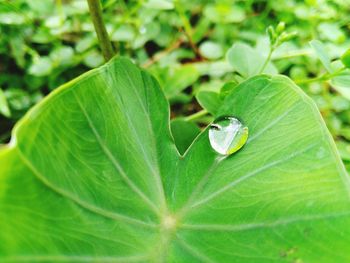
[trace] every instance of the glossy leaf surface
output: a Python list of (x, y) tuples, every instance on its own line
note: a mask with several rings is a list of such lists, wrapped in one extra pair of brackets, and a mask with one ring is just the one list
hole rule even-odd
[(125, 59), (118, 59), (86, 74), (60, 88), (28, 113), (15, 128), (11, 144), (0, 151), (0, 262), (7, 262), (212, 262), (346, 262), (350, 260), (348, 251), (350, 224), (349, 179), (339, 158), (332, 140), (314, 104), (286, 77), (257, 76), (242, 83), (229, 94), (218, 111), (217, 116), (236, 116), (249, 127), (249, 139), (242, 149), (228, 157), (219, 155), (210, 146), (207, 128), (200, 134), (183, 156), (179, 154), (174, 144), (169, 125), (169, 108), (163, 93), (154, 79)]

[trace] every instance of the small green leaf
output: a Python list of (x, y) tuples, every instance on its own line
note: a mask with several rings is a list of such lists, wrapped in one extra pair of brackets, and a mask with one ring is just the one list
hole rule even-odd
[(49, 28), (55, 29), (56, 28), (62, 27), (63, 21), (64, 23), (64, 18), (60, 17), (62, 16), (56, 15), (55, 16), (51, 16), (46, 19), (45, 22), (45, 26)]
[(93, 51), (88, 52), (85, 56), (83, 60), (83, 63), (87, 66), (91, 68), (94, 68), (99, 66), (103, 64), (104, 60), (103, 56), (98, 52), (95, 50), (91, 50)]
[(24, 37), (22, 35), (18, 35), (16, 36), (12, 36), (9, 40), (9, 46), (10, 44), (12, 54), (16, 61), (17, 65), (21, 67), (22, 68), (24, 68), (25, 64), (25, 52), (26, 54), (25, 47)]
[(312, 40), (310, 43), (311, 46), (314, 50), (317, 56), (320, 60), (323, 65), (326, 69), (330, 73), (334, 71), (331, 65), (331, 60), (329, 56), (325, 46), (324, 47), (323, 43), (317, 40)]
[(285, 30), (285, 24), (282, 20), (281, 22), (279, 22), (276, 28), (276, 33), (280, 34), (281, 33)]
[(50, 53), (50, 57), (52, 61), (55, 65), (66, 66), (74, 64), (74, 51), (72, 47), (68, 46), (61, 46), (55, 49)]
[(199, 73), (196, 67), (192, 65), (182, 65), (180, 66), (174, 67), (170, 68), (170, 69), (166, 77), (166, 78), (164, 86), (164, 90), (166, 94), (169, 98), (176, 95), (186, 88), (193, 84), (195, 82), (196, 82), (199, 77)]
[(204, 16), (206, 17), (213, 22), (218, 23), (228, 24), (229, 23), (238, 23), (244, 20), (246, 16), (245, 13), (244, 9), (243, 9), (239, 6), (228, 3), (222, 3), (218, 2), (220, 3), (206, 5), (204, 11)]
[(88, 50), (90, 48), (95, 44), (96, 44), (96, 38), (91, 35), (89, 35), (79, 40), (76, 45), (75, 48), (78, 53), (81, 53)]
[(32, 42), (35, 43), (43, 44), (47, 44), (55, 40), (55, 38), (51, 33), (49, 29), (45, 27), (39, 27), (35, 32), (33, 36), (32, 37)]
[(116, 41), (125, 42), (132, 41), (135, 37), (135, 32), (134, 28), (130, 25), (125, 24), (125, 25), (120, 26), (111, 36), (111, 40)]
[(39, 77), (46, 76), (50, 74), (53, 68), (52, 62), (49, 57), (45, 56), (43, 56), (36, 59), (34, 59), (32, 64), (29, 68), (29, 74)]
[[(29, 0), (25, 3), (31, 8), (29, 9), (34, 11), (34, 15), (39, 16), (51, 17), (49, 16), (52, 15), (52, 10), (55, 10), (55, 7), (56, 3), (51, 1), (41, 1)], [(77, 3), (84, 3), (84, 1), (75, 1), (71, 4), (75, 5)], [(87, 4), (85, 1), (85, 5), (87, 6)], [(80, 8), (82, 7), (81, 5)]]
[(330, 22), (324, 22), (319, 24), (318, 28), (317, 28), (320, 33), (322, 39), (329, 40), (332, 42), (339, 43), (341, 43), (345, 41), (346, 39), (346, 37), (339, 24), (338, 23)]
[(12, 12), (8, 12), (4, 13), (0, 13), (0, 24), (9, 25), (21, 25), (26, 23), (26, 19), (24, 15), (18, 13)]
[(196, 98), (199, 104), (210, 113), (213, 115), (215, 115), (222, 104), (223, 102), (220, 97), (219, 93), (210, 91), (199, 91), (196, 96)]
[(22, 89), (8, 89), (10, 90), (6, 90), (6, 94), (7, 100), (9, 105), (12, 110), (23, 111), (27, 110), (32, 104), (31, 103), (30, 96), (27, 91), (26, 91)]
[(349, 72), (345, 72), (345, 73), (331, 79), (331, 82), (330, 82), (333, 88), (339, 92), (343, 97), (348, 99), (349, 101), (350, 99), (350, 76)]
[[(266, 59), (266, 58), (262, 57), (261, 54), (246, 44), (237, 43), (230, 48), (227, 53), (227, 59), (233, 68), (233, 69), (246, 78), (259, 74), (260, 71)], [(264, 73), (277, 74), (277, 70), (270, 61), (263, 72)]]
[(346, 68), (350, 68), (350, 49), (349, 49), (341, 56), (340, 60), (341, 58), (341, 61)]
[(279, 44), (283, 44), (281, 43), (286, 42), (292, 39), (298, 35), (299, 34), (295, 31), (293, 32), (286, 33), (288, 32), (282, 32), (282, 33), (279, 38)]
[(174, 5), (173, 1), (169, 0), (149, 0), (143, 5), (149, 8), (163, 10), (169, 10), (174, 9)]
[(7, 99), (2, 89), (0, 87), (0, 114), (4, 115), (5, 117), (9, 117), (11, 116), (11, 112), (8, 104)]
[(223, 51), (221, 45), (211, 41), (204, 41), (199, 47), (200, 52), (205, 58), (212, 59), (217, 59), (223, 56)]
[(228, 62), (226, 61), (208, 61), (210, 62), (205, 62), (193, 63), (201, 75), (208, 75), (212, 77), (221, 77), (228, 73), (232, 72), (232, 68)]
[(196, 27), (192, 30), (194, 30), (193, 35), (192, 37), (194, 42), (196, 43), (205, 37), (205, 36), (209, 29), (211, 24), (210, 21), (203, 16), (201, 16), (199, 21), (196, 25)]
[(270, 42), (273, 46), (275, 44), (277, 37), (276, 33), (273, 27), (274, 26), (269, 26), (267, 29), (267, 33), (269, 37)]

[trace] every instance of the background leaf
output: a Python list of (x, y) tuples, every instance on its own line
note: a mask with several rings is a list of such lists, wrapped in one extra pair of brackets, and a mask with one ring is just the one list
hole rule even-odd
[(311, 46), (314, 50), (317, 56), (320, 60), (323, 65), (327, 70), (330, 73), (334, 71), (331, 64), (331, 58), (330, 58), (326, 49), (326, 48), (321, 41), (316, 40), (312, 40), (310, 43)]
[(0, 89), (0, 113), (7, 117), (10, 117), (11, 115), (11, 114), (8, 104), (7, 99), (2, 89)]
[[(232, 46), (229, 50), (227, 54), (227, 58), (233, 69), (246, 78), (259, 74), (262, 67), (264, 63), (266, 58), (265, 58), (259, 53), (252, 48), (246, 44), (237, 43)], [(268, 63), (263, 73), (277, 74), (277, 70), (272, 63)]]
[(343, 97), (349, 100), (350, 100), (350, 74), (345, 74), (333, 78), (331, 81), (332, 87), (338, 91)]
[(210, 113), (214, 115), (215, 115), (222, 104), (223, 102), (221, 98), (220, 97), (219, 93), (211, 91), (200, 91), (196, 96), (196, 98), (200, 105)]
[(202, 55), (207, 58), (210, 59), (217, 59), (223, 56), (223, 52), (222, 47), (218, 44), (214, 42), (210, 41), (205, 41), (207, 42), (203, 42), (199, 47), (199, 49)]
[(196, 67), (192, 65), (183, 65), (185, 66), (180, 66), (171, 68), (167, 78), (166, 79), (164, 83), (164, 90), (166, 95), (170, 98), (178, 94), (186, 88), (193, 84), (199, 77), (199, 73)]

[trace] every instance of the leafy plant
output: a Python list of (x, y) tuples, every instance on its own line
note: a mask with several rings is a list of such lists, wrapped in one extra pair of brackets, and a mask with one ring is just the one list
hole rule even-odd
[(285, 76), (257, 76), (241, 83), (230, 91), (215, 116), (236, 116), (249, 127), (249, 139), (243, 149), (230, 156), (219, 156), (210, 146), (207, 129), (203, 130), (183, 155), (178, 153), (169, 128), (169, 105), (156, 80), (126, 59), (114, 59), (102, 67), (91, 71), (61, 87), (31, 110), (16, 126), (11, 144), (0, 151), (0, 261), (36, 261), (169, 262), (345, 262), (349, 260), (347, 236), (350, 222), (349, 179), (338, 155), (334, 144), (314, 103)]
[[(60, 1), (0, 0), (0, 34), (0, 70), (5, 73), (0, 75), (0, 142), (9, 142), (11, 128), (18, 119), (9, 144), (0, 147), (0, 262), (312, 262), (348, 262), (350, 258), (347, 252), (350, 220), (349, 177), (340, 158), (350, 167), (349, 23), (348, 15), (349, 7), (344, 1), (237, 1), (233, 4), (228, 1), (143, 0), (139, 1), (91, 0)], [(104, 60), (108, 63), (66, 83), (88, 69), (102, 65)], [(112, 58), (115, 52), (133, 59)], [(291, 80), (278, 74), (287, 75), (301, 86), (302, 90)], [(44, 100), (44, 96), (63, 83)], [(154, 76), (139, 68), (134, 63), (144, 68)], [(27, 113), (28, 108), (37, 103), (35, 107)], [(325, 128), (324, 119), (331, 133)]]

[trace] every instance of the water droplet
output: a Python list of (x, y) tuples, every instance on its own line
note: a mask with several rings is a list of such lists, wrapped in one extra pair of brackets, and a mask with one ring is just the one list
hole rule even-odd
[(240, 121), (236, 117), (224, 116), (226, 117), (221, 117), (216, 120), (211, 125), (209, 131), (209, 137), (210, 143), (213, 149), (220, 154), (225, 155), (230, 155), (234, 153), (244, 146), (247, 140), (248, 136), (248, 127), (246, 126)]

